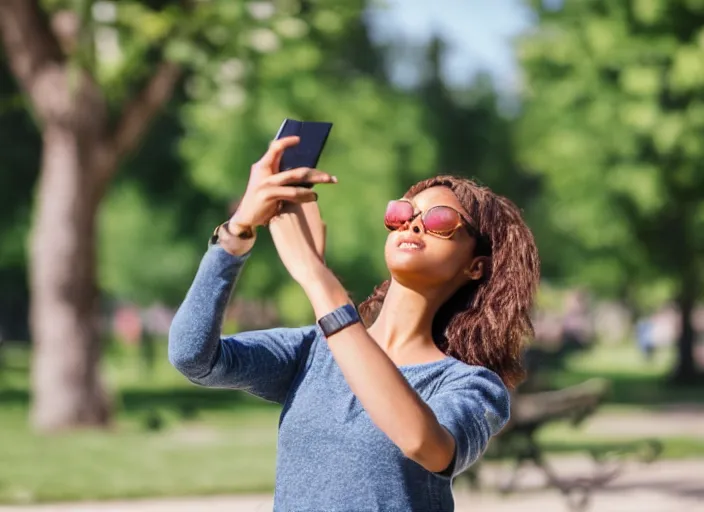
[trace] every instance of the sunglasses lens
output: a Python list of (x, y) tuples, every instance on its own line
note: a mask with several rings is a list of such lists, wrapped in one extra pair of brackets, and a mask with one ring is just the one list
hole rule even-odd
[(387, 228), (393, 230), (397, 229), (414, 217), (413, 216), (414, 211), (413, 207), (410, 203), (403, 201), (390, 201), (387, 208), (384, 221)]
[(458, 213), (452, 208), (441, 206), (437, 206), (428, 210), (423, 219), (424, 225), (428, 231), (443, 235), (451, 233), (456, 229), (461, 220)]

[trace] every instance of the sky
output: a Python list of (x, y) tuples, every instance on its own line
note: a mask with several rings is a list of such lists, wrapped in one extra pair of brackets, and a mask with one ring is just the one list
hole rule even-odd
[[(530, 27), (530, 17), (527, 11), (521, 7), (519, 0), (383, 0), (383, 4), (371, 11), (370, 18), (373, 37), (380, 42), (404, 40), (419, 43), (425, 42), (435, 33), (442, 33), (449, 46), (449, 53), (442, 69), (446, 77), (452, 83), (465, 82), (478, 71), (485, 70), (493, 76), (499, 89), (508, 92), (517, 88), (519, 77), (510, 39)], [(394, 77), (400, 82), (412, 82), (414, 78), (413, 69), (404, 68), (401, 64), (394, 71)]]

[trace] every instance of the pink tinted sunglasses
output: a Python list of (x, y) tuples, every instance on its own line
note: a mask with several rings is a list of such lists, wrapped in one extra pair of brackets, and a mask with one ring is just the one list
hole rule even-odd
[(450, 239), (459, 228), (465, 227), (472, 236), (478, 236), (478, 230), (457, 210), (449, 206), (441, 205), (432, 207), (423, 212), (418, 211), (410, 201), (406, 198), (397, 200), (389, 201), (384, 218), (386, 228), (391, 231), (397, 230), (406, 223), (412, 221), (419, 215), (426, 232), (439, 238)]

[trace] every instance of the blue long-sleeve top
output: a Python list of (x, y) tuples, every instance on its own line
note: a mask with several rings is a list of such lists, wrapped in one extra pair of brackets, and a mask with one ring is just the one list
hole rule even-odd
[(347, 383), (331, 353), (322, 332), (315, 326), (269, 329), (222, 336), (221, 329), (225, 309), (239, 274), (249, 256), (232, 256), (217, 245), (211, 245), (204, 256), (194, 281), (174, 319), (169, 334), (169, 359), (178, 370), (194, 383), (210, 387), (238, 389), (283, 405), (279, 425), (274, 510), (284, 512), (380, 512), (405, 511), (444, 512), (454, 510), (451, 484), (454, 477), (475, 462), (485, 450), (491, 437), (503, 427), (509, 418), (509, 393), (498, 376), (486, 368), (469, 365), (450, 357), (434, 362), (399, 367), (399, 371), (434, 412), (438, 420), (455, 438), (456, 450), (452, 464), (444, 473), (432, 473), (405, 456), (389, 438), (375, 426)]

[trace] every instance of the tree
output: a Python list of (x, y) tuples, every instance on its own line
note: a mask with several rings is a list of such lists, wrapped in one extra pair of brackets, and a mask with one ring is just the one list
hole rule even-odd
[(436, 173), (463, 175), (491, 188), (497, 193), (508, 197), (522, 208), (529, 208), (538, 193), (537, 178), (526, 173), (517, 160), (512, 131), (513, 119), (501, 114), (498, 96), (491, 78), (485, 74), (479, 74), (464, 86), (451, 88), (445, 83), (440, 70), (445, 51), (443, 40), (435, 38), (431, 41), (427, 49), (426, 63), (418, 67), (426, 70), (418, 94), (424, 109), (424, 124), (437, 145), (436, 161), (433, 168)]
[(99, 292), (96, 267), (97, 215), (111, 181), (127, 157), (139, 147), (151, 122), (168, 102), (185, 71), (207, 84), (215, 80), (229, 58), (241, 57), (265, 47), (274, 26), (291, 20), (304, 5), (292, 1), (277, 11), (270, 3), (215, 0), (204, 2), (154, 0), (144, 1), (40, 0), (1, 0), (0, 5), (0, 36), (8, 64), (26, 100), (26, 105), (41, 133), (42, 153), (30, 242), (31, 333), (34, 346), (32, 366), (33, 403), (32, 420), (35, 427), (46, 432), (84, 425), (106, 425), (110, 418), (109, 400), (100, 381), (99, 368), (101, 349), (97, 315)]
[(701, 254), (704, 249), (704, 144), (704, 60), (701, 55), (704, 20), (704, 3), (681, 0), (616, 0), (546, 2), (530, 1), (538, 21), (536, 28), (520, 40), (518, 50), (526, 82), (524, 111), (521, 126), (522, 156), (545, 185), (543, 209), (555, 231), (551, 248), (559, 257), (564, 271), (601, 292), (616, 295), (644, 308), (669, 296), (676, 300), (682, 315), (678, 363), (673, 376), (683, 382), (696, 376), (692, 311), (704, 285)]
[(151, 120), (169, 98), (179, 76), (179, 66), (167, 61), (160, 62), (139, 92), (117, 106), (117, 122), (113, 120), (114, 105), (99, 80), (97, 72), (92, 2), (76, 2), (76, 9), (45, 10), (37, 1), (3, 0), (0, 4), (0, 33), (10, 68), (23, 91), (42, 135), (42, 159), (30, 248), (31, 318), (30, 323), (34, 346), (33, 359), (33, 422), (40, 430), (55, 430), (73, 426), (106, 424), (109, 419), (109, 403), (98, 374), (100, 350), (97, 316), (98, 298), (95, 265), (96, 214), (109, 182), (123, 157), (135, 149)]

